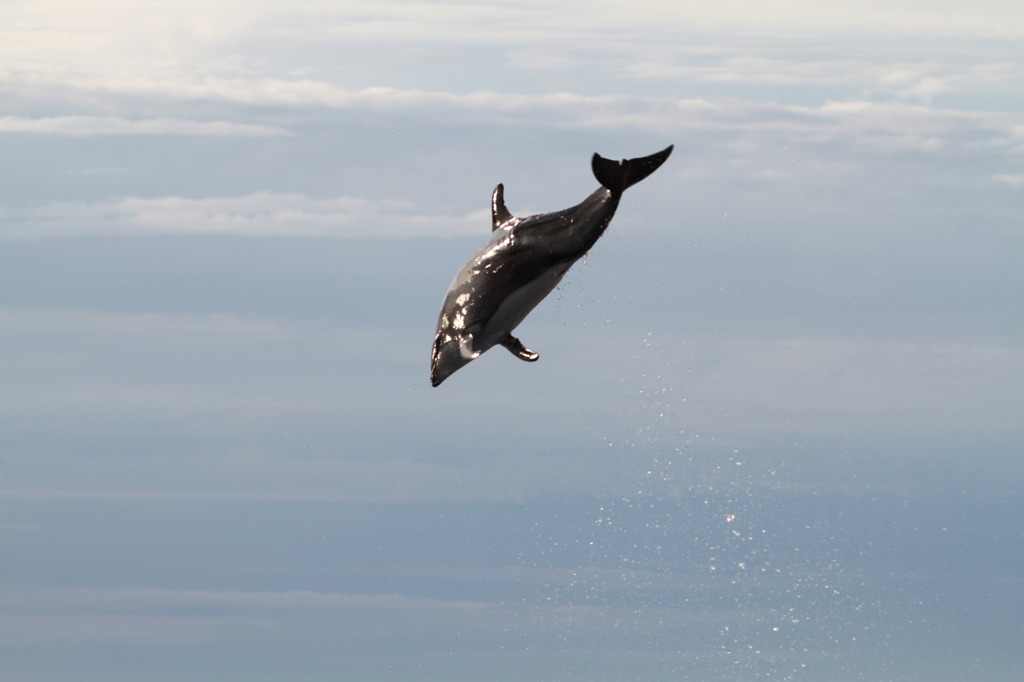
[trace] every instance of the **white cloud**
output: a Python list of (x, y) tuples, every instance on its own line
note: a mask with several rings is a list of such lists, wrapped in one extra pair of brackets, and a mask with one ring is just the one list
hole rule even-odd
[(250, 106), (321, 107), (388, 112), (414, 112), (418, 117), (433, 118), (454, 126), (465, 120), (498, 125), (503, 122), (549, 127), (606, 129), (633, 128), (670, 134), (698, 131), (715, 131), (786, 134), (803, 141), (829, 141), (844, 137), (884, 150), (912, 149), (936, 152), (949, 137), (963, 133), (987, 139), (995, 147), (1002, 146), (1009, 152), (1021, 151), (1019, 130), (1024, 129), (1024, 114), (963, 111), (897, 102), (875, 102), (866, 100), (828, 101), (818, 106), (787, 105), (730, 99), (709, 100), (619, 95), (585, 95), (566, 92), (539, 94), (476, 91), (464, 94), (379, 87), (351, 91), (322, 81), (249, 80), (245, 81), (163, 84), (148, 95), (175, 96), (189, 100), (206, 99)]
[(291, 193), (261, 192), (245, 196), (196, 199), (177, 197), (142, 198), (128, 197), (94, 202), (60, 202), (33, 208), (0, 210), (3, 219), (0, 238), (45, 238), (59, 236), (98, 234), (136, 235), (165, 233), (310, 236), (323, 237), (366, 237), (451, 236), (477, 234), (489, 223), (489, 214), (483, 210), (460, 216), (430, 216), (417, 214), (410, 203), (397, 200), (371, 200), (353, 197), (317, 199)]
[(1024, 174), (1001, 174), (993, 176), (993, 179), (998, 182), (1009, 186), (1015, 189), (1019, 189), (1024, 187)]
[(144, 135), (254, 137), (283, 136), (291, 134), (283, 129), (257, 124), (243, 124), (224, 121), (198, 121), (173, 118), (162, 118), (134, 120), (108, 116), (84, 116), (70, 115), (39, 118), (12, 116), (0, 117), (0, 133), (27, 133), (82, 137), (104, 135)]
[(902, 0), (898, 2), (820, 3), (813, 0), (784, 0), (767, 4), (753, 0), (697, 0), (681, 4), (641, 0), (624, 7), (621, 3), (568, 0), (555, 4), (524, 0), (470, 4), (458, 1), (422, 3), (351, 0), (342, 4), (315, 0), (282, 4), (268, 0), (207, 2), (183, 0), (170, 7), (119, 0), (85, 4), (63, 0), (33, 0), (6, 8), (0, 42), (5, 57), (69, 64), (66, 56), (100, 59), (119, 56), (157, 61), (192, 55), (202, 61), (214, 48), (249, 48), (275, 41), (291, 42), (299, 34), (308, 42), (335, 42), (339, 39), (385, 41), (406, 45), (420, 43), (513, 45), (521, 47), (530, 37), (541, 43), (577, 46), (595, 41), (674, 42), (681, 32), (714, 33), (749, 39), (776, 36), (781, 40), (861, 37), (868, 33), (874, 40), (940, 39), (966, 36), (1011, 39), (1024, 36), (1019, 7), (1013, 0), (987, 0), (938, 8), (926, 0)]
[(640, 78), (713, 84), (756, 86), (809, 86), (847, 89), (854, 93), (885, 93), (901, 98), (930, 102), (936, 95), (1001, 84), (1008, 85), (1024, 78), (1024, 72), (1019, 65), (1007, 62), (974, 64), (929, 61), (905, 62), (891, 62), (882, 57), (874, 59), (833, 59), (813, 60), (763, 56), (755, 53), (726, 54), (714, 60), (696, 58), (685, 48), (660, 48), (640, 57), (627, 67), (627, 73)]
[[(338, 69), (339, 46), (372, 44), (413, 52), (443, 47), (464, 52), (485, 49), (515, 69), (557, 68), (562, 71), (598, 69), (605, 75), (627, 76), (608, 85), (621, 91), (637, 76), (683, 82), (841, 86), (923, 100), (972, 85), (1020, 79), (1021, 69), (1005, 50), (986, 51), (997, 41), (1024, 38), (1024, 22), (1011, 20), (1020, 11), (1010, 3), (993, 0), (938, 11), (929, 3), (909, 1), (852, 5), (795, 0), (765, 4), (747, 0), (669, 4), (652, 0), (633, 3), (626, 12), (621, 4), (571, 1), (563, 3), (497, 2), (471, 6), (461, 2), (409, 3), (356, 1), (340, 5), (323, 2), (176, 3), (173, 10), (121, 0), (96, 5), (39, 0), (17, 4), (0, 27), (0, 86), (36, 99), (62, 89), (84, 99), (113, 94), (214, 98), (220, 90), (224, 99), (334, 103), (351, 98), (345, 69)], [(407, 81), (407, 74), (369, 57), (358, 73), (372, 84), (388, 86)], [(826, 34), (829, 43), (817, 51), (852, 55), (848, 58), (800, 59), (792, 56), (792, 45), (819, 45)], [(414, 71), (413, 82), (433, 82), (428, 60), (397, 62)], [(966, 55), (951, 59), (945, 51), (949, 38), (971, 43)], [(927, 47), (927, 57), (905, 60), (921, 46)], [(599, 48), (603, 61), (594, 66), (594, 54)]]
[[(457, 126), (465, 122), (611, 130), (625, 127), (668, 133), (709, 130), (782, 132), (813, 140), (852, 134), (868, 148), (936, 152), (950, 144), (946, 134), (965, 128), (1021, 146), (1011, 129), (1024, 126), (1021, 113), (997, 114), (906, 105), (906, 101), (927, 104), (942, 94), (1012, 92), (1024, 77), (1014, 49), (996, 39), (1024, 36), (1024, 22), (1011, 21), (1016, 6), (996, 0), (938, 11), (927, 2), (849, 4), (788, 0), (768, 6), (747, 0), (669, 4), (644, 0), (625, 10), (617, 3), (462, 3), (326, 2), (177, 3), (174, 11), (115, 0), (96, 8), (56, 0), (21, 3), (0, 29), (0, 92), (35, 113), (50, 106), (101, 114), (42, 118), (11, 116), (0, 119), (0, 131), (77, 135), (283, 135), (285, 130), (248, 121), (254, 107), (321, 108), (407, 113)], [(465, 61), (485, 48), (496, 64), (445, 81), (428, 57), (440, 45)], [(372, 56), (357, 71), (339, 64), (351, 43), (429, 55), (378, 64)], [(202, 121), (190, 111), (209, 104), (240, 107), (229, 121)], [(748, 101), (699, 97), (720, 87), (734, 88)], [(521, 74), (538, 69), (560, 73), (556, 87)], [(807, 88), (847, 102), (807, 105)], [(138, 113), (173, 108), (180, 118), (149, 118)], [(967, 46), (953, 56), (945, 45), (953, 36)], [(805, 93), (797, 99), (787, 100), (787, 88)], [(698, 96), (665, 96), (666, 90)]]
[[(877, 102), (866, 100), (828, 101), (816, 106), (790, 105), (730, 99), (713, 100), (621, 95), (587, 95), (565, 92), (536, 94), (487, 91), (460, 93), (379, 87), (351, 90), (324, 81), (268, 79), (205, 80), (201, 82), (176, 81), (129, 83), (92, 83), (89, 88), (143, 97), (172, 98), (184, 101), (213, 101), (248, 106), (320, 107), (410, 114), (455, 125), (468, 121), (491, 124), (512, 123), (547, 127), (607, 129), (634, 128), (668, 134), (710, 130), (739, 132), (788, 134), (805, 141), (833, 140), (845, 136), (874, 147), (934, 151), (943, 146), (947, 137), (961, 133), (990, 138), (991, 144), (1019, 152), (1019, 130), (1024, 129), (1024, 114), (963, 111), (897, 102)], [(131, 122), (120, 118), (70, 116), (36, 120), (13, 117), (0, 119), (0, 130), (46, 132), (74, 135), (113, 134), (278, 135), (288, 132), (268, 126), (164, 119)], [(934, 94), (943, 88), (917, 81), (906, 88)]]

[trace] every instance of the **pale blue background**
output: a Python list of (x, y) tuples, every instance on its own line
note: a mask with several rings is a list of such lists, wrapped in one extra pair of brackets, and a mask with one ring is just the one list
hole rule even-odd
[[(224, 681), (1016, 680), (1023, 674), (1024, 536), (1024, 10), (1015, 2), (368, 2), (34, 2), (0, 3), (0, 677), (9, 682)], [(562, 209), (594, 190), (589, 155), (645, 156), (673, 142), (677, 150), (664, 168), (627, 193), (608, 234), (518, 332), (542, 359), (530, 366), (498, 348), (433, 390), (428, 383), (430, 345), (438, 308), (453, 273), (488, 235), (490, 190), (500, 181), (515, 215)]]

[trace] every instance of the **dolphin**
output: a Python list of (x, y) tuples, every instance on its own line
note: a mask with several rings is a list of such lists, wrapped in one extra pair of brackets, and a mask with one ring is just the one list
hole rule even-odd
[(502, 345), (518, 358), (528, 362), (537, 361), (539, 354), (525, 347), (512, 333), (534, 307), (552, 291), (575, 262), (586, 254), (608, 227), (624, 191), (656, 171), (672, 153), (672, 145), (650, 156), (619, 161), (608, 160), (595, 153), (592, 158), (592, 170), (601, 186), (578, 205), (561, 211), (520, 218), (511, 215), (504, 203), (504, 186), (498, 183), (492, 195), (492, 232), (490, 240), (475, 253), (457, 274), (449, 287), (439, 315), (431, 358), (431, 384), (436, 387), (453, 373), (496, 345)]

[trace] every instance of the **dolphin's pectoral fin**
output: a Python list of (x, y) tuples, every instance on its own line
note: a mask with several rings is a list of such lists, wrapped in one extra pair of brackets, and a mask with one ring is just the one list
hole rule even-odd
[(534, 362), (539, 358), (539, 354), (525, 347), (518, 338), (508, 335), (500, 343), (505, 347), (513, 354), (522, 360), (529, 362)]
[(511, 214), (505, 206), (503, 195), (503, 184), (498, 184), (494, 190), (492, 196), (492, 231), (497, 230), (500, 226), (513, 218)]

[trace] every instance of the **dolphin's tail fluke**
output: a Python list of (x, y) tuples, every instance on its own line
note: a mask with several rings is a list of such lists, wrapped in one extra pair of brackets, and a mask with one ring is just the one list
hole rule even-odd
[(661, 166), (671, 153), (673, 149), (673, 144), (665, 149), (646, 157), (616, 161), (607, 159), (595, 153), (592, 159), (592, 165), (593, 173), (602, 186), (620, 195), (624, 190), (646, 178)]

